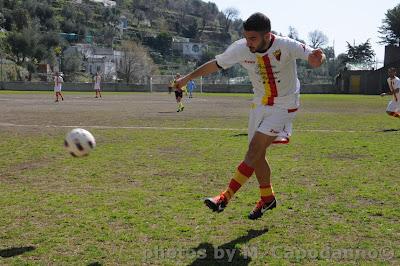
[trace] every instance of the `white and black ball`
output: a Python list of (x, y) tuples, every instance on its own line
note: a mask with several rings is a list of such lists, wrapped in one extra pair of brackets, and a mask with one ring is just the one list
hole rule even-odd
[(79, 128), (75, 128), (67, 134), (65, 139), (64, 141), (64, 145), (66, 149), (72, 156), (76, 157), (80, 157), (88, 155), (96, 146), (96, 142), (95, 139), (92, 134), (88, 131), (84, 129)]

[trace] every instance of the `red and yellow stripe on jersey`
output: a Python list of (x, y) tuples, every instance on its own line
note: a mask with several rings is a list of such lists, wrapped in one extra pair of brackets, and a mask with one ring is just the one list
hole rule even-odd
[(257, 62), (259, 70), (260, 76), (262, 77), (264, 86), (265, 94), (263, 98), (262, 99), (262, 104), (271, 106), (274, 105), (274, 98), (278, 96), (276, 83), (271, 64), (270, 60), (267, 54), (263, 56), (257, 56)]

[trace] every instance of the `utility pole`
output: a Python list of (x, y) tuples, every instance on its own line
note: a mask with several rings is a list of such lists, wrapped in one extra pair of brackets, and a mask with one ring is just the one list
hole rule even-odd
[(3, 89), (3, 80), (4, 82), (3, 73), (3, 55), (4, 54), (0, 53), (0, 77), (1, 75), (0, 84), (1, 82), (0, 87), (0, 89)]

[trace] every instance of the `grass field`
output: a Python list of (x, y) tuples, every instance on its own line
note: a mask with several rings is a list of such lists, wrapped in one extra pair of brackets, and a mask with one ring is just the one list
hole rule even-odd
[[(400, 144), (400, 120), (384, 114), (388, 99), (375, 96), (325, 95), (303, 95), (301, 108), (294, 123), (294, 133), (290, 145), (273, 147), (267, 154), (273, 173), (272, 179), (279, 206), (256, 221), (247, 220), (247, 215), (260, 196), (255, 176), (239, 191), (223, 213), (214, 214), (202, 204), (202, 197), (215, 195), (225, 188), (247, 148), (246, 132), (250, 95), (197, 94), (182, 113), (175, 113), (174, 97), (165, 93), (104, 93), (102, 100), (94, 99), (92, 94), (65, 92), (65, 102), (54, 103), (52, 93), (17, 93), (0, 91), (0, 265), (290, 265), (298, 263), (304, 265), (400, 265), (400, 175), (399, 168)], [(64, 135), (74, 127), (82, 127), (91, 131), (97, 140), (97, 148), (88, 157), (76, 159), (69, 156), (63, 148)]]

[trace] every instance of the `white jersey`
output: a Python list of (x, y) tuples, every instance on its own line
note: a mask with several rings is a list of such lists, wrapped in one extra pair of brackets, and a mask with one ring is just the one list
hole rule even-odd
[(54, 90), (57, 91), (61, 91), (61, 87), (63, 82), (63, 78), (60, 76), (55, 76), (54, 79)]
[(289, 38), (272, 35), (270, 48), (265, 53), (252, 53), (246, 45), (246, 40), (242, 39), (235, 42), (223, 53), (216, 56), (217, 64), (224, 69), (228, 68), (237, 63), (241, 64), (248, 72), (253, 87), (254, 97), (253, 103), (257, 105), (265, 105), (274, 106), (287, 109), (295, 109), (299, 107), (300, 82), (297, 77), (297, 72), (296, 59), (301, 59), (308, 60), (309, 55), (313, 49), (295, 40)]
[(94, 79), (94, 89), (96, 90), (100, 90), (101, 77), (99, 74), (98, 76), (96, 75)]
[(396, 93), (394, 93), (396, 89), (400, 89), (400, 79), (396, 76), (392, 79), (389, 77), (387, 80), (390, 90), (391, 91), (393, 92), (393, 97), (396, 102), (400, 102), (400, 92)]

